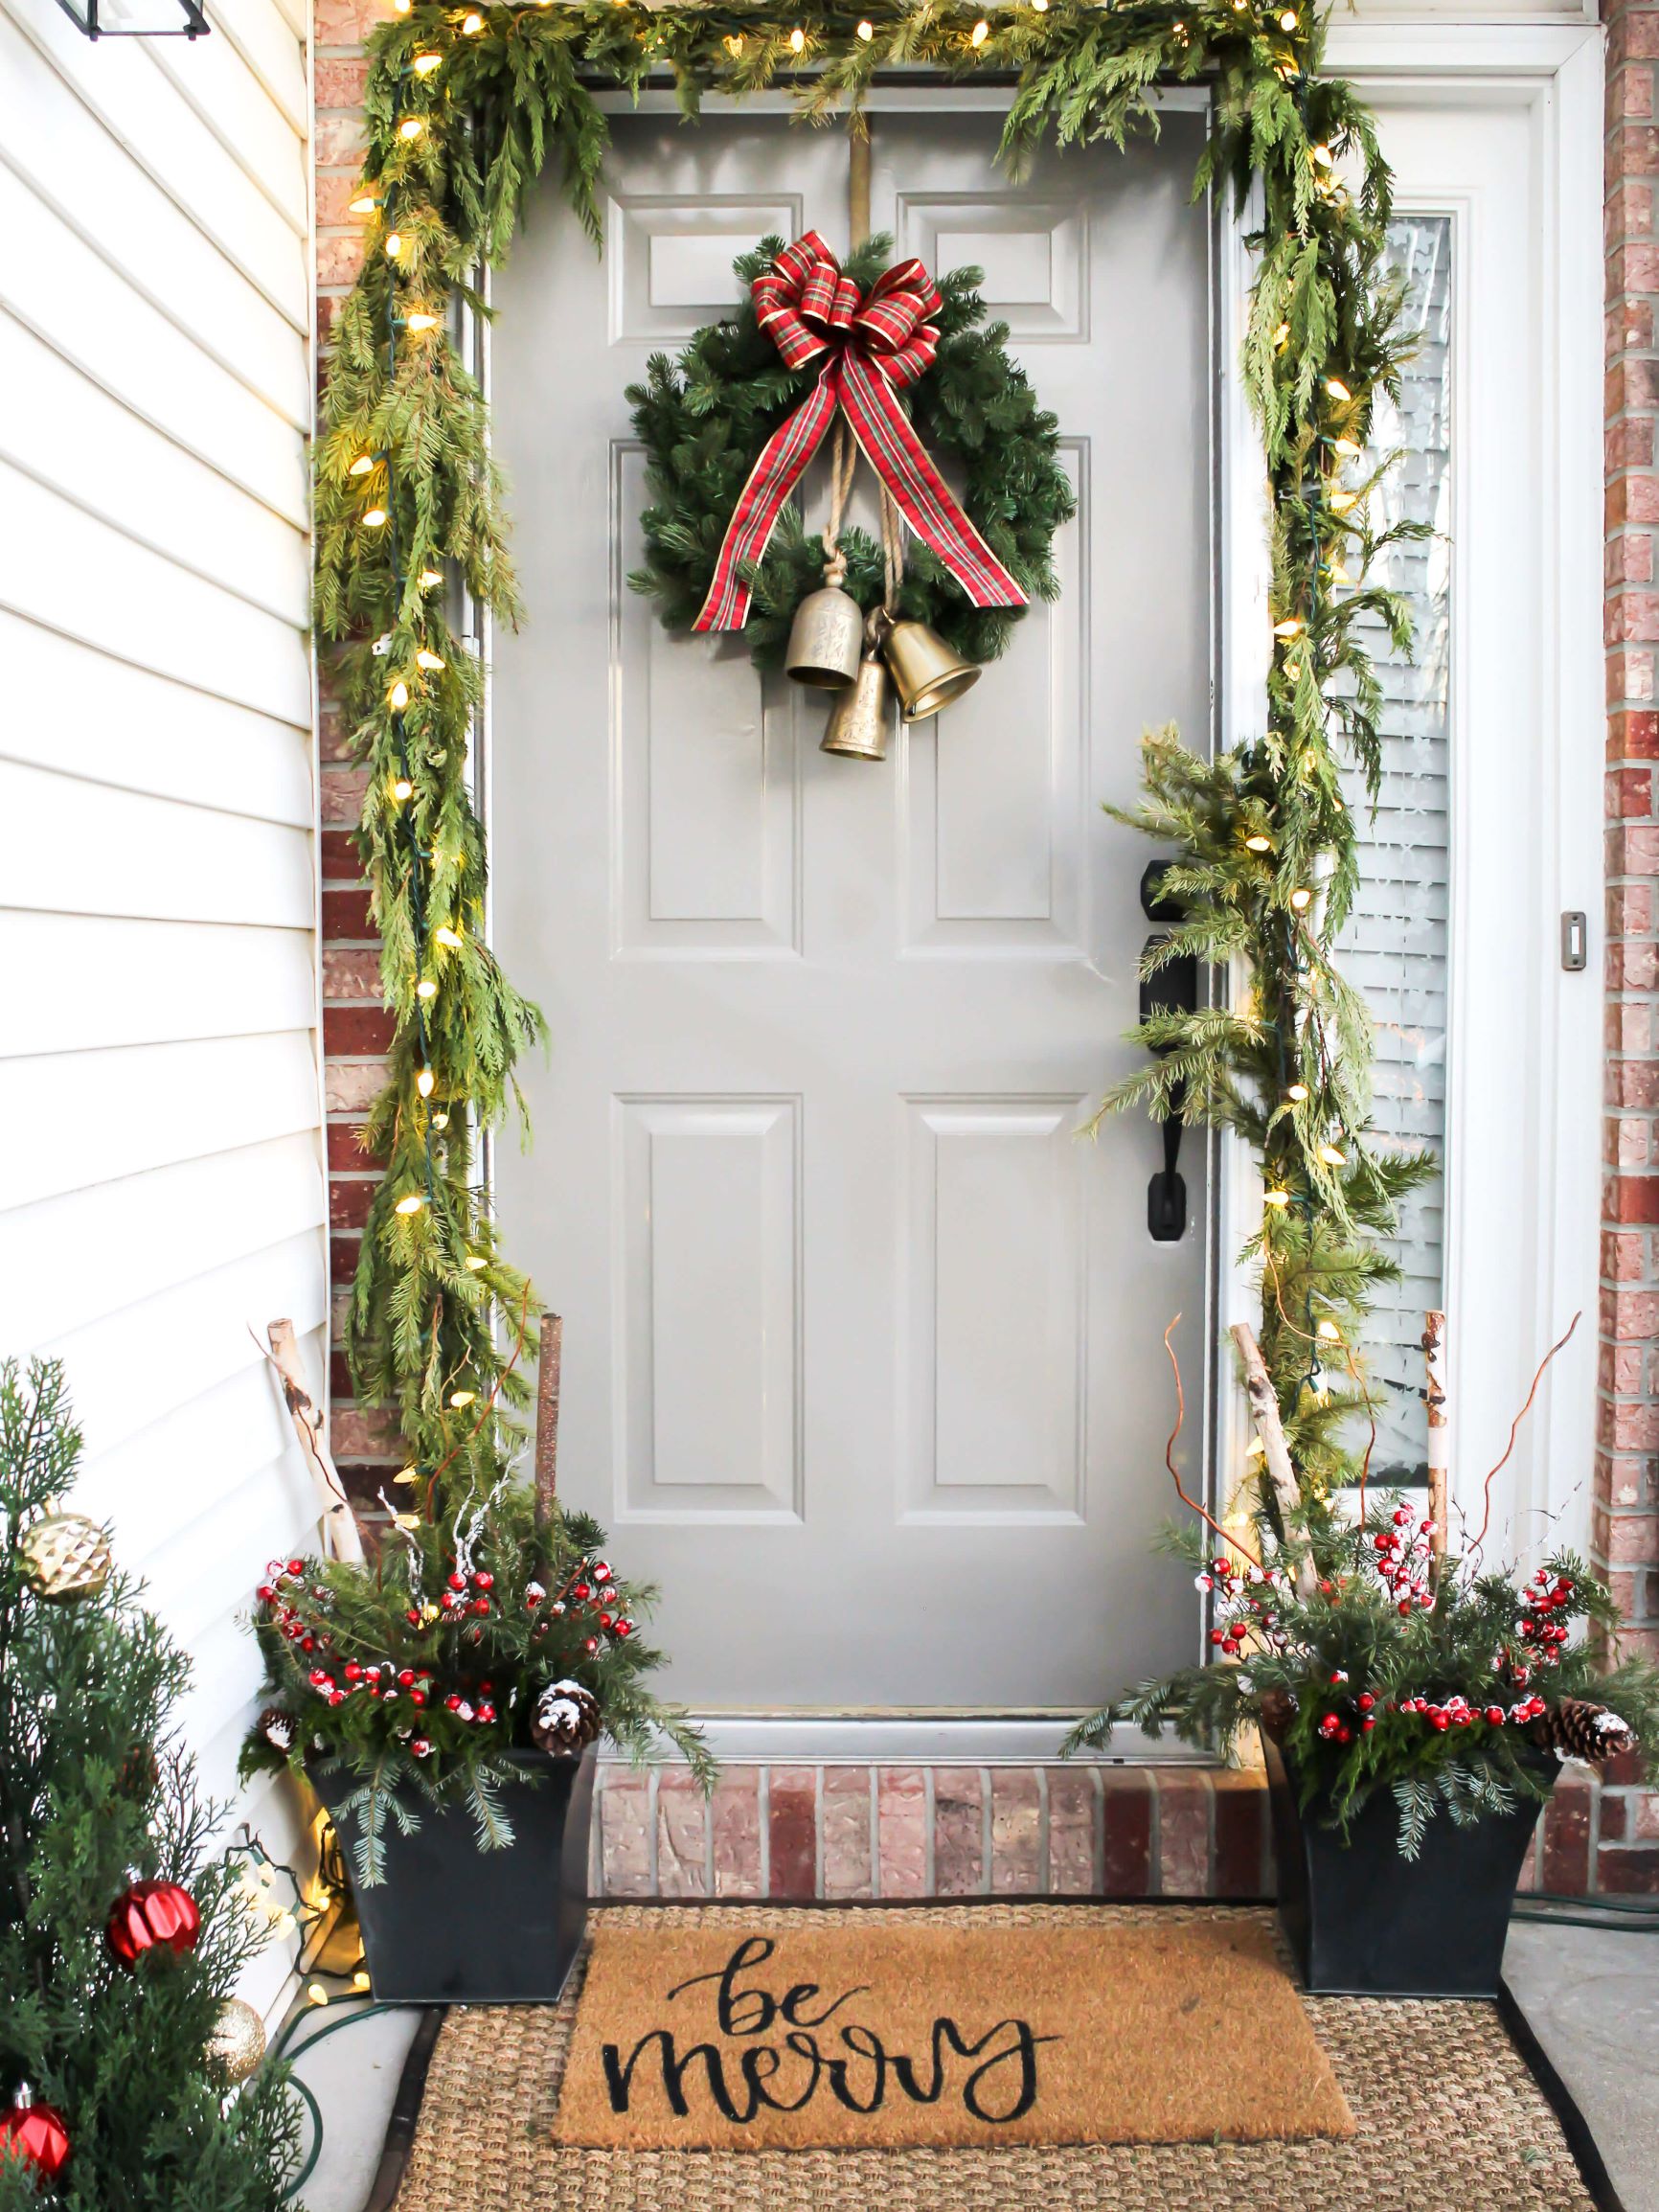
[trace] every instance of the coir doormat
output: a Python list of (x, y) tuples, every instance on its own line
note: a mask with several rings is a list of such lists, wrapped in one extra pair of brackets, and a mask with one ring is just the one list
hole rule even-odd
[(792, 2151), (1279, 2140), (1352, 2134), (1352, 2114), (1265, 1925), (1246, 1917), (1061, 1926), (896, 1918), (854, 1911), (830, 1920), (778, 1913), (766, 1927), (712, 1923), (623, 1927), (602, 1916), (594, 1934), (553, 2133), (559, 2144), (611, 2150)]

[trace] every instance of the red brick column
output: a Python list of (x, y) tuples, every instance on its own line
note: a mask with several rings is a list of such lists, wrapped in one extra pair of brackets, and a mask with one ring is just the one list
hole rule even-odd
[[(381, 1003), (377, 941), (370, 918), (368, 893), (350, 833), (359, 815), (365, 777), (350, 757), (349, 737), (324, 673), (321, 725), (322, 894), (324, 1033), (334, 1353), (330, 1370), (333, 1451), (360, 1511), (378, 1512), (374, 1495), (399, 1462), (387, 1425), (357, 1411), (340, 1348), (342, 1312), (355, 1268), (360, 1234), (377, 1171), (358, 1144), (363, 1115), (385, 1079), (384, 1057), (392, 1037), (392, 1017)], [(375, 21), (391, 11), (373, 0), (317, 0), (313, 16), (319, 362), (326, 361), (331, 318), (360, 267), (362, 224), (349, 210), (356, 192), (363, 151), (362, 108), (367, 68), (362, 39)]]
[(1659, 175), (1659, 4), (1654, 0), (1613, 0), (1606, 15), (1609, 38), (1605, 157), (1607, 300), (1605, 620), (1607, 699), (1607, 998), (1600, 1380), (1593, 1539), (1595, 1564), (1610, 1581), (1629, 1624), (1626, 1647), (1659, 1654), (1659, 812), (1654, 782), (1659, 741), (1654, 681), (1659, 612), (1655, 541), (1659, 529), (1659, 355), (1655, 349), (1655, 309), (1659, 303), (1659, 236), (1654, 200)]

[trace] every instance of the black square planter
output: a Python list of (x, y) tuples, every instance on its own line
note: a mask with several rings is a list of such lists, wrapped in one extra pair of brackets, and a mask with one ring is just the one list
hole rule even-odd
[[(1443, 1805), (1427, 1824), (1419, 1859), (1407, 1861), (1398, 1850), (1398, 1809), (1391, 1791), (1378, 1790), (1351, 1821), (1346, 1844), (1337, 1830), (1320, 1825), (1323, 1804), (1317, 1797), (1304, 1814), (1279, 1745), (1263, 1735), (1278, 1873), (1280, 1918), (1309, 1994), (1471, 1998), (1497, 1997), (1511, 1904), (1522, 1863), (1542, 1807), (1525, 1798), (1507, 1815), (1482, 1817), (1473, 1827), (1457, 1827)], [(1553, 1780), (1559, 1763), (1540, 1754), (1539, 1778)]]
[[(588, 1856), (597, 1751), (590, 1745), (578, 1760), (529, 1750), (511, 1754), (512, 1766), (539, 1780), (510, 1780), (497, 1794), (516, 1838), (506, 1850), (480, 1851), (469, 1808), (462, 1801), (436, 1808), (413, 1794), (403, 1799), (420, 1825), (404, 1836), (391, 1818), (384, 1835), (385, 1878), (378, 1885), (352, 1887), (375, 1998), (407, 2003), (542, 2004), (556, 2002), (583, 1936), (588, 1905)], [(358, 1781), (345, 1766), (324, 1772), (308, 1762), (308, 1778), (331, 1814)]]

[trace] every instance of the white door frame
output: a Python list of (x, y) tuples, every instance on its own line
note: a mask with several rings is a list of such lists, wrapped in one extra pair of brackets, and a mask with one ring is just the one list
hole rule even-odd
[[(1555, 1365), (1495, 1492), (1489, 1562), (1563, 1542), (1588, 1549), (1595, 1428), (1603, 930), (1602, 623), (1602, 34), (1596, 27), (1354, 21), (1332, 27), (1328, 57), (1379, 112), (1384, 154), (1395, 124), (1399, 207), (1453, 218), (1451, 989), (1448, 1003), (1445, 1250), (1455, 1499), (1479, 1527), (1481, 1479), (1501, 1452), (1537, 1360), (1577, 1309), (1584, 1314), (1572, 1344)], [(1224, 744), (1263, 728), (1267, 575), (1259, 445), (1238, 387), (1237, 357), (1249, 268), (1239, 234), (1224, 283), (1227, 468), (1223, 529)], [(1236, 1253), (1260, 1220), (1260, 1183), (1245, 1147), (1223, 1146), (1222, 1246)], [(1515, 177), (1481, 172), (1469, 127), (1484, 116), (1511, 118), (1527, 205), (1499, 205)], [(1242, 1412), (1224, 1398), (1217, 1457), (1230, 1490), (1244, 1473)], [(1560, 968), (1559, 914), (1574, 907), (1587, 914), (1588, 964), (1577, 974)], [(1224, 1319), (1252, 1318), (1258, 1294), (1246, 1269), (1233, 1268)], [(1528, 685), (1523, 651), (1536, 642), (1536, 679)]]

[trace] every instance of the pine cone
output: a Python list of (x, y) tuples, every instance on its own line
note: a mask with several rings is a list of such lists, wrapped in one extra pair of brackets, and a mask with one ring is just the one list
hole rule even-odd
[(602, 1722), (599, 1705), (592, 1694), (577, 1681), (568, 1678), (553, 1682), (540, 1694), (529, 1730), (534, 1745), (555, 1756), (577, 1756), (601, 1734)]
[(1559, 1704), (1540, 1718), (1534, 1731), (1535, 1742), (1566, 1755), (1592, 1762), (1634, 1751), (1638, 1738), (1619, 1716), (1594, 1701), (1564, 1697)]
[(292, 1749), (295, 1726), (292, 1717), (279, 1706), (270, 1706), (261, 1713), (256, 1723), (258, 1730), (278, 1752), (284, 1756)]

